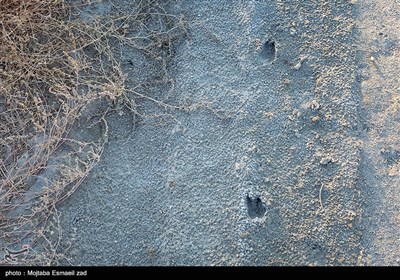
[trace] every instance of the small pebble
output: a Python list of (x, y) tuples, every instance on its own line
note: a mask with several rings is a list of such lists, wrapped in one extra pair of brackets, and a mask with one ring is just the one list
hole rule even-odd
[(322, 159), (321, 157), (320, 164), (325, 165), (326, 165), (331, 162), (331, 158), (329, 157), (323, 157)]
[(298, 70), (300, 69), (302, 65), (301, 62), (302, 61), (298, 62), (294, 67), (293, 65), (293, 69)]
[(319, 121), (320, 117), (318, 116), (314, 116), (310, 119), (313, 120), (311, 121), (315, 123)]

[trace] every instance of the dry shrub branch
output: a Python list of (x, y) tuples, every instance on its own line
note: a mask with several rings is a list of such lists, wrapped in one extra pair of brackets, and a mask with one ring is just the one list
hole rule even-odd
[(0, 0), (0, 258), (0, 264), (35, 264), (48, 265), (57, 263), (60, 256), (57, 249), (62, 236), (57, 205), (73, 193), (100, 158), (107, 138), (107, 124), (103, 117), (94, 124), (103, 126), (103, 135), (98, 139), (86, 141), (69, 138), (69, 131), (80, 117), (83, 110), (96, 100), (104, 99), (111, 103), (121, 100), (132, 111), (136, 110), (135, 94), (141, 98), (145, 97), (145, 93), (126, 88), (126, 77), (121, 68), (120, 55), (124, 45), (146, 53), (149, 57), (165, 62), (171, 54), (171, 43), (184, 27), (178, 17), (168, 14), (157, 1), (138, 1), (130, 12), (112, 17), (82, 17), (81, 12), (92, 4), (78, 1), (48, 0)]

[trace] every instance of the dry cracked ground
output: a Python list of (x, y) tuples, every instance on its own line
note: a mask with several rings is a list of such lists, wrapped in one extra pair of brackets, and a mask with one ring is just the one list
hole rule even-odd
[[(139, 117), (123, 111), (107, 116), (110, 137), (101, 160), (74, 195), (61, 206), (63, 264), (84, 265), (392, 265), (400, 264), (400, 91), (400, 0), (336, 0), (194, 1), (178, 0), (167, 3), (168, 12), (181, 15), (187, 23), (186, 35), (173, 44), (173, 56), (166, 68), (173, 83), (167, 87), (156, 87), (148, 94), (171, 104), (185, 104), (185, 109), (166, 114), (163, 109), (149, 100), (141, 100)], [(147, 57), (128, 51), (123, 54), (125, 72), (129, 80), (140, 72)], [(129, 12), (136, 1), (112, 1)], [(108, 2), (103, 0), (96, 11), (114, 12)], [(92, 133), (83, 123), (74, 133)]]

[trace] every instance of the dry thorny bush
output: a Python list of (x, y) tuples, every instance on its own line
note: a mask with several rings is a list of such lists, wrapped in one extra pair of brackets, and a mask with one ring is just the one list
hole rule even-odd
[[(96, 100), (106, 100), (110, 103), (118, 101), (135, 112), (135, 96), (146, 97), (145, 93), (126, 87), (125, 76), (121, 67), (120, 54), (126, 46), (142, 52), (160, 62), (161, 69), (170, 54), (171, 42), (183, 28), (181, 19), (166, 12), (163, 5), (155, 1), (131, 1), (133, 9), (124, 14), (114, 12), (105, 16), (81, 16), (81, 12), (93, 5), (87, 1), (47, 0), (0, 0), (0, 258), (0, 264), (38, 264), (43, 265), (56, 264), (60, 256), (58, 248), (62, 236), (57, 209), (58, 204), (72, 194), (101, 156), (108, 132), (106, 120), (101, 116), (93, 125), (102, 125), (103, 136), (90, 141), (74, 139), (67, 134), (81, 116), (84, 109)], [(108, 2), (115, 11), (116, 7)]]

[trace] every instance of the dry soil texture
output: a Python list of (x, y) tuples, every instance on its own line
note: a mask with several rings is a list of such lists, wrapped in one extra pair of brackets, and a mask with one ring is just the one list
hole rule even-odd
[(357, 5), (356, 14), (358, 18), (357, 23), (360, 34), (358, 46), (362, 54), (362, 59), (359, 63), (362, 71), (361, 86), (363, 115), (366, 131), (362, 134), (363, 148), (363, 167), (360, 176), (362, 183), (362, 188), (365, 198), (364, 231), (365, 248), (369, 256), (368, 264), (385, 265), (400, 265), (400, 218), (399, 214), (400, 206), (400, 102), (400, 78), (399, 74), (400, 66), (400, 4), (398, 0), (381, 1), (363, 0)]

